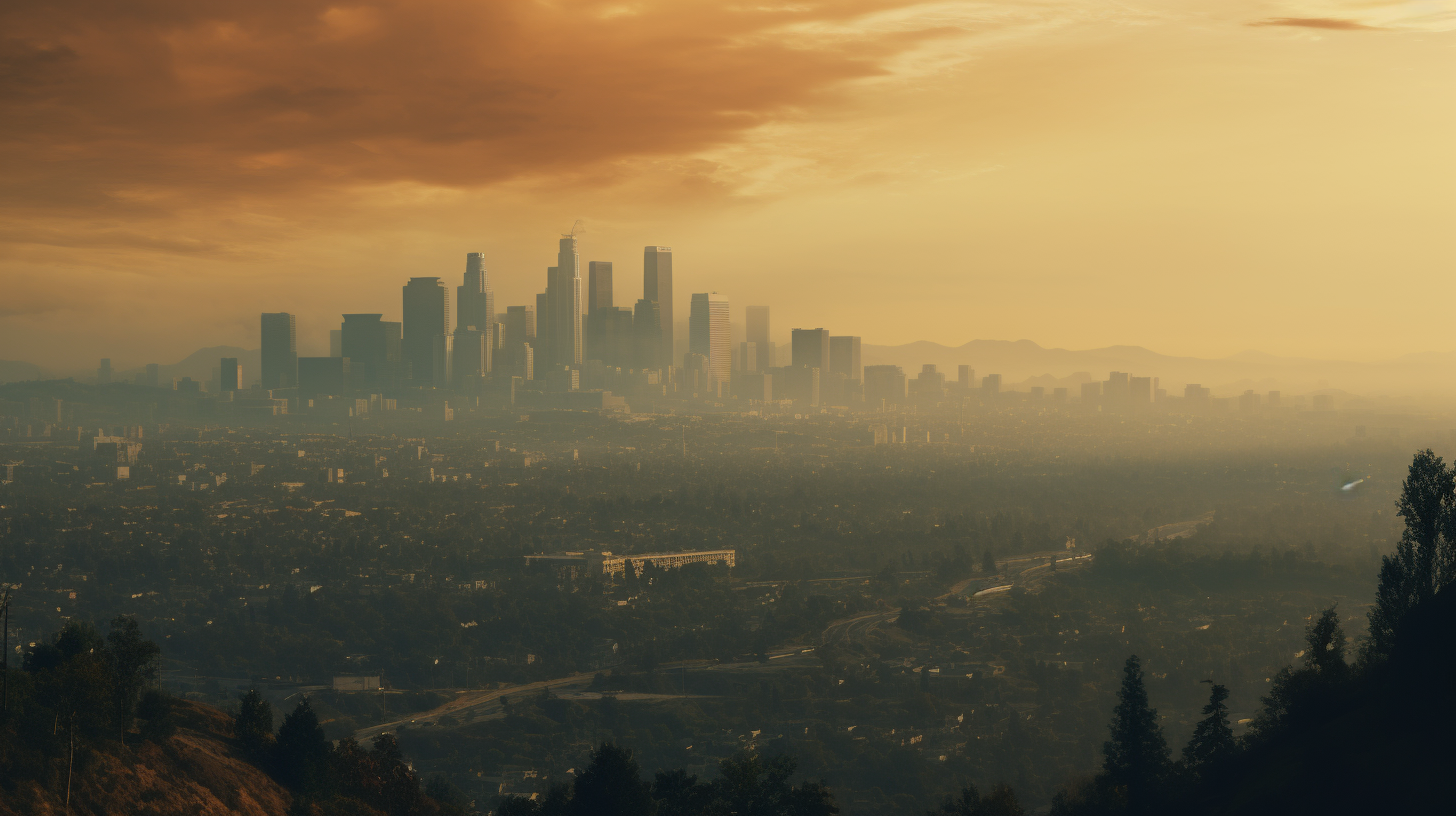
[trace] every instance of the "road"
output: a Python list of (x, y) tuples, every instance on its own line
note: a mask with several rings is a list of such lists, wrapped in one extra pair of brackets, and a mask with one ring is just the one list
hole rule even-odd
[(481, 709), (498, 705), (501, 697), (531, 693), (549, 688), (589, 684), (595, 673), (578, 673), (565, 677), (524, 684), (502, 689), (462, 691), (457, 692), (456, 698), (432, 710), (407, 716), (401, 719), (380, 724), (359, 730), (354, 735), (355, 739), (363, 743), (381, 733), (392, 731), (403, 725), (418, 727), (437, 724), (441, 717), (449, 715), (458, 719), (465, 715), (479, 714)]

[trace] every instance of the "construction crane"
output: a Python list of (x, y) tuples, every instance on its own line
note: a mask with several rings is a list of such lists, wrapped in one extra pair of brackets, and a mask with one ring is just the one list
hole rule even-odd
[(569, 233), (561, 235), (564, 238), (575, 238), (576, 236), (585, 232), (584, 221), (578, 218), (574, 223)]

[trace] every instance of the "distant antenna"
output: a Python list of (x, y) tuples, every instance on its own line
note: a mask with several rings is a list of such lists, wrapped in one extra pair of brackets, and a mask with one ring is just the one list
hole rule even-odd
[(578, 218), (574, 223), (569, 233), (563, 234), (562, 238), (574, 238), (579, 234), (584, 234), (585, 232), (584, 221)]

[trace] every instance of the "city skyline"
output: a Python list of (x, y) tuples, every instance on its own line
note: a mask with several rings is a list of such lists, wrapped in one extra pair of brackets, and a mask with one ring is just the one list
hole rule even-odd
[(583, 257), (629, 265), (647, 240), (677, 248), (676, 289), (729, 292), (736, 303), (778, 303), (781, 325), (855, 325), (870, 344), (1028, 338), (1058, 348), (1140, 345), (1174, 355), (1216, 358), (1254, 349), (1275, 355), (1364, 360), (1452, 348), (1440, 306), (1455, 294), (1456, 246), (1441, 239), (1456, 208), (1456, 114), (1449, 104), (1451, 3), (1242, 0), (1201, 11), (1162, 0), (1136, 6), (928, 4), (890, 0), (727, 9), (646, 2), (631, 11), (588, 0), (568, 8), (505, 1), (483, 9), (434, 4), (254, 7), (245, 15), (206, 3), (145, 13), (122, 5), (19, 8), (6, 18), (10, 38), (32, 66), (15, 81), (48, 91), (4, 96), (0, 252), (0, 357), (78, 373), (105, 355), (122, 367), (175, 356), (172, 349), (243, 343), (261, 311), (296, 309), (301, 353), (325, 353), (324, 316), (375, 311), (401, 276), (458, 274), (460, 252), (487, 250), (499, 302), (520, 304), (539, 290), (542, 238), (584, 219)]

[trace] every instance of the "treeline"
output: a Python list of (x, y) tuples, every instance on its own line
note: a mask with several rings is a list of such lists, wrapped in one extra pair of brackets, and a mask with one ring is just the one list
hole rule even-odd
[(171, 698), (147, 685), (154, 678), (160, 650), (157, 644), (143, 637), (134, 618), (116, 617), (104, 637), (90, 624), (72, 621), (52, 637), (25, 650), (21, 670), (6, 669), (3, 679), (3, 701), (0, 705), (0, 789), (12, 792), (22, 783), (34, 782), (63, 797), (68, 793), (78, 754), (103, 743), (123, 743), (137, 739), (163, 741), (175, 731)]
[(1100, 773), (1064, 787), (1053, 802), (1053, 816), (1176, 814), (1439, 812), (1450, 806), (1445, 774), (1456, 755), (1449, 733), (1456, 709), (1449, 687), (1456, 663), (1456, 471), (1429, 450), (1415, 456), (1396, 507), (1406, 526), (1394, 555), (1383, 558), (1375, 602), (1369, 613), (1370, 635), (1358, 654), (1350, 654), (1337, 611), (1333, 606), (1310, 618), (1301, 665), (1282, 669), (1272, 680), (1261, 711), (1242, 738), (1232, 735), (1224, 685), (1212, 684), (1204, 715), (1178, 760), (1174, 759), (1146, 695), (1139, 658), (1128, 658)]
[(441, 776), (424, 785), (405, 759), (393, 734), (379, 734), (367, 750), (351, 737), (332, 743), (327, 739), (307, 697), (287, 716), (274, 734), (272, 706), (253, 689), (241, 697), (234, 721), (234, 733), (245, 755), (295, 794), (292, 813), (310, 816), (433, 816), (437, 814), (465, 814), (469, 802)]

